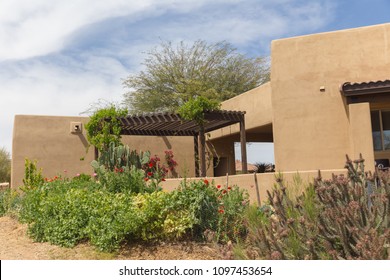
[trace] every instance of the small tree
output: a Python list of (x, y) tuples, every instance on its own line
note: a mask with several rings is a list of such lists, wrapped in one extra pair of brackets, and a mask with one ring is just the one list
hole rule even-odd
[(199, 40), (188, 46), (182, 41), (176, 47), (170, 42), (162, 42), (160, 46), (149, 51), (144, 62), (145, 70), (135, 75), (130, 75), (123, 83), (130, 90), (125, 95), (125, 103), (135, 112), (174, 111), (188, 101), (198, 96), (202, 96), (220, 102), (249, 90), (269, 80), (269, 68), (266, 60), (262, 57), (250, 58), (238, 53), (232, 45), (226, 42), (220, 42), (213, 44), (209, 44), (204, 41)]
[(11, 164), (10, 153), (3, 147), (1, 148), (0, 149), (0, 183), (3, 182), (10, 182)]
[[(196, 98), (192, 98), (180, 107), (177, 111), (183, 119), (195, 121), (199, 126), (199, 133), (201, 144), (201, 160), (200, 158), (201, 166), (201, 176), (206, 176), (205, 163), (205, 144), (206, 146), (205, 140), (205, 136), (204, 123), (205, 125), (204, 115), (205, 111), (211, 111), (216, 110), (220, 108), (220, 103), (214, 100), (210, 100), (205, 97), (201, 96), (197, 96)], [(209, 157), (210, 160), (213, 157)]]

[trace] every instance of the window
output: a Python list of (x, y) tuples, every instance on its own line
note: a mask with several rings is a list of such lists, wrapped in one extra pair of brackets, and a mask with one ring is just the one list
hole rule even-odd
[(390, 111), (387, 111), (377, 110), (375, 111), (371, 111), (371, 119), (372, 131), (374, 150), (377, 151), (386, 150), (390, 150)]

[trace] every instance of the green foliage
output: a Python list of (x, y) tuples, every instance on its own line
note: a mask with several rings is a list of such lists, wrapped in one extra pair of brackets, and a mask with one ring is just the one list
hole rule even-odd
[(129, 113), (127, 109), (118, 108), (114, 105), (110, 105), (110, 106), (96, 110), (90, 117), (89, 121), (86, 125), (87, 136), (89, 143), (93, 145), (100, 151), (106, 150), (111, 142), (115, 143), (116, 145), (120, 144), (121, 134), (121, 126), (119, 120), (116, 118), (125, 116)]
[(247, 258), (286, 259), (385, 259), (389, 258), (388, 248), (390, 243), (390, 187), (388, 174), (381, 174), (375, 185), (373, 177), (369, 177), (364, 171), (363, 159), (353, 162), (347, 159), (348, 178), (342, 175), (334, 177), (330, 180), (323, 180), (320, 176), (297, 197), (290, 197), (282, 180), (278, 180), (279, 186), (269, 193), (268, 206), (262, 207), (258, 213), (253, 210), (247, 214), (248, 234), (246, 241), (247, 245), (245, 252), (241, 251), (240, 256)]
[(8, 151), (3, 147), (1, 148), (0, 149), (0, 183), (5, 182), (10, 182), (11, 168), (11, 164), (10, 155)]
[(188, 209), (194, 223), (192, 230), (193, 236), (197, 238), (205, 238), (220, 242), (225, 242), (229, 240), (236, 240), (245, 230), (243, 224), (244, 210), (249, 204), (247, 192), (238, 188), (237, 186), (225, 188), (219, 185), (216, 186), (207, 180), (201, 181), (184, 181), (178, 190), (172, 193), (172, 199), (176, 205), (175, 207), (179, 209)]
[(25, 191), (31, 189), (33, 189), (43, 184), (44, 180), (42, 173), (42, 168), (38, 169), (37, 165), (37, 161), (32, 161), (26, 158), (25, 161), (25, 173), (23, 181), (24, 186), (20, 188)]
[(220, 102), (247, 91), (269, 80), (269, 68), (265, 58), (250, 58), (238, 53), (232, 45), (226, 42), (220, 42), (212, 44), (199, 40), (188, 46), (183, 41), (174, 47), (171, 42), (162, 42), (160, 46), (149, 51), (144, 62), (145, 70), (135, 75), (131, 75), (124, 81), (124, 85), (130, 90), (125, 96), (125, 101), (134, 112), (174, 111), (192, 98), (199, 96)]
[(76, 176), (72, 178), (72, 181), (81, 182), (88, 182), (92, 181), (92, 176), (88, 174), (82, 173), (81, 174), (77, 174)]
[(130, 150), (129, 146), (111, 142), (105, 150), (100, 153), (98, 161), (94, 161), (91, 163), (94, 169), (96, 170), (103, 166), (108, 170), (113, 171), (116, 169), (127, 167), (127, 168), (134, 167), (140, 169), (149, 162), (150, 158), (150, 152), (148, 151), (139, 153), (135, 150)]
[(198, 124), (203, 125), (204, 123), (204, 113), (205, 111), (209, 111), (216, 110), (220, 108), (220, 103), (217, 101), (210, 100), (202, 96), (198, 96), (194, 98), (191, 98), (179, 108), (177, 112), (178, 112), (183, 119), (196, 121)]
[(21, 202), (21, 198), (20, 194), (16, 191), (9, 188), (0, 191), (0, 216), (7, 215), (13, 216), (17, 217), (21, 206), (20, 207)]
[(96, 170), (100, 184), (109, 191), (112, 192), (117, 193), (121, 192), (126, 193), (140, 193), (153, 191), (155, 189), (150, 189), (146, 184), (145, 179), (144, 181), (145, 174), (143, 170), (132, 167), (125, 167), (117, 169), (113, 171), (108, 170), (102, 167)]
[[(126, 187), (120, 187), (123, 192), (116, 189), (102, 188), (101, 183), (90, 180), (64, 180), (59, 179), (44, 183), (36, 188), (27, 190), (23, 197), (20, 213), (20, 221), (28, 224), (28, 231), (31, 237), (36, 241), (42, 242), (46, 241), (63, 246), (71, 247), (83, 241), (87, 240), (101, 251), (116, 251), (124, 241), (130, 242), (137, 240), (166, 240), (179, 239), (190, 234), (196, 238), (203, 238), (203, 233), (208, 230), (214, 233), (216, 241), (226, 241), (226, 238), (233, 238), (236, 233), (230, 229), (238, 228), (234, 223), (241, 223), (240, 214), (235, 218), (235, 213), (242, 213), (242, 207), (247, 204), (242, 202), (243, 193), (237, 189), (222, 189), (209, 184), (207, 180), (182, 184), (180, 188), (171, 192), (154, 191), (149, 193), (130, 193)], [(226, 213), (221, 213), (222, 206)], [(120, 177), (121, 172), (114, 175)]]
[(244, 220), (246, 210), (249, 204), (249, 196), (247, 192), (241, 189), (237, 186), (227, 187), (227, 192), (221, 191), (219, 207), (218, 235), (219, 239), (225, 241), (232, 240), (236, 241), (242, 237), (246, 234), (246, 229), (243, 222)]

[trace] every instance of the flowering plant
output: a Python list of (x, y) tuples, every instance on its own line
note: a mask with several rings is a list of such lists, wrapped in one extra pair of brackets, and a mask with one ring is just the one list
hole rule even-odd
[(145, 171), (145, 176), (144, 181), (148, 182), (153, 188), (158, 189), (160, 188), (159, 185), (163, 180), (164, 182), (169, 172), (175, 172), (175, 167), (177, 166), (177, 162), (173, 158), (174, 156), (172, 151), (165, 151), (165, 163), (161, 163), (161, 158), (156, 155), (153, 157), (151, 157), (149, 162), (143, 165), (142, 169)]

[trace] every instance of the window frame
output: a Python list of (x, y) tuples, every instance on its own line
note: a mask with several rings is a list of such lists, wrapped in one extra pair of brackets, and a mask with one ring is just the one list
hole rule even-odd
[(390, 146), (389, 149), (385, 149), (384, 136), (383, 123), (382, 112), (390, 112), (390, 109), (371, 109), (370, 112), (370, 114), (374, 112), (378, 112), (379, 116), (379, 124), (381, 145), (381, 149), (379, 150), (375, 150), (374, 139), (373, 134), (372, 117), (371, 120), (371, 134), (374, 148), (374, 152), (379, 152), (390, 151)]

